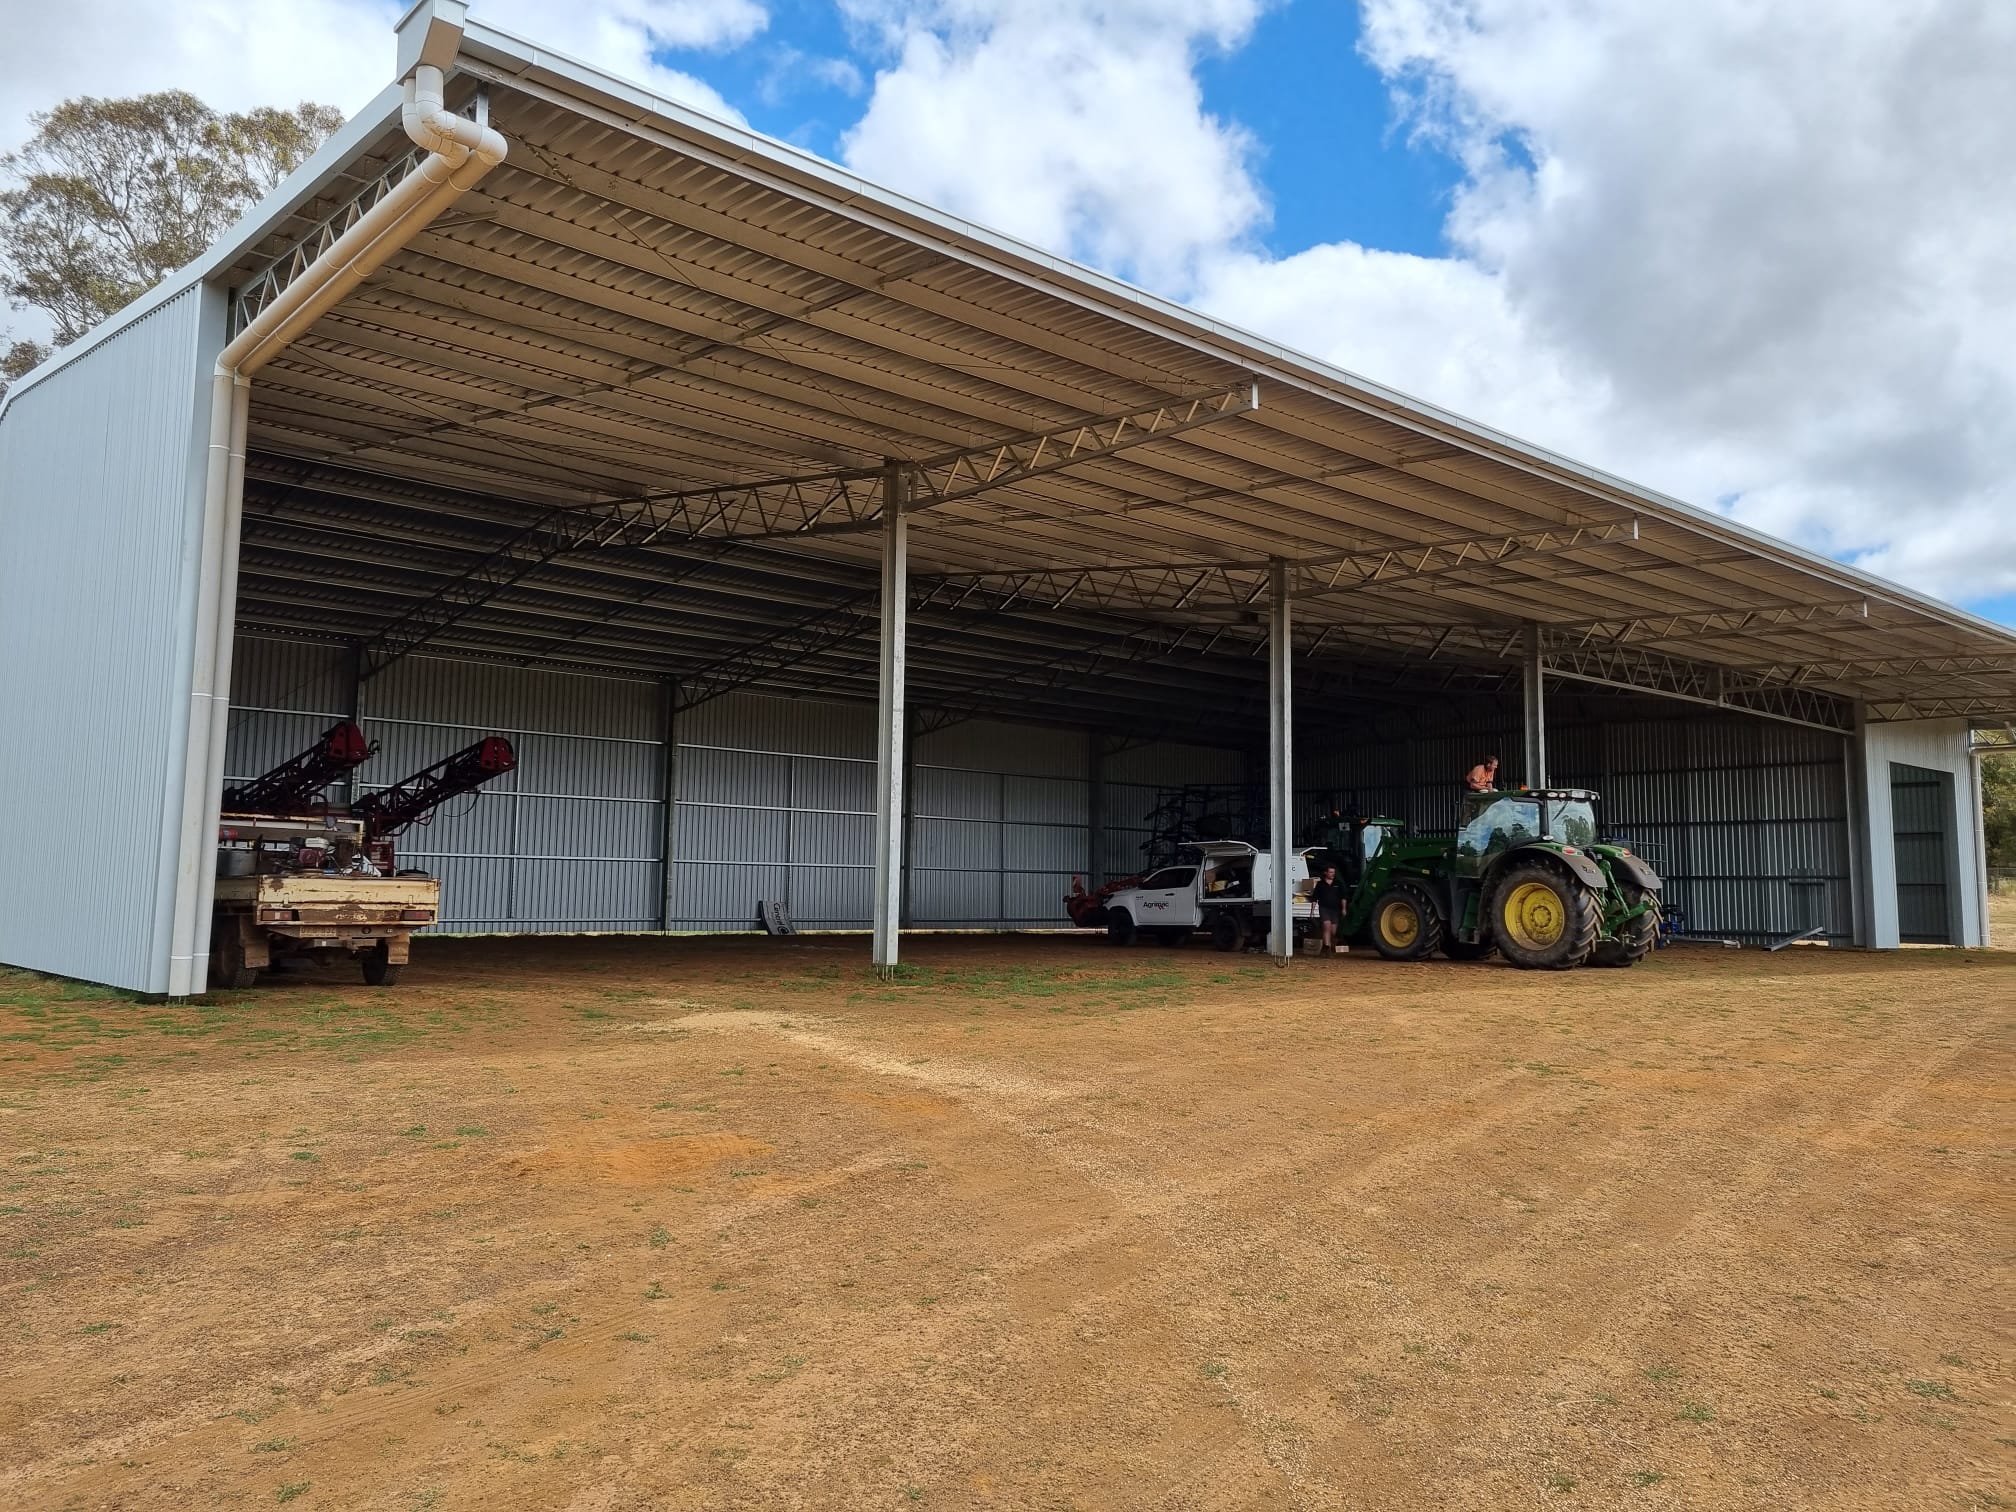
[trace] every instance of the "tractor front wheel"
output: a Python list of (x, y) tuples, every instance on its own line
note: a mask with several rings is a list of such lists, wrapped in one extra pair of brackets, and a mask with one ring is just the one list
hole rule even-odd
[(1583, 965), (1595, 949), (1601, 922), (1599, 901), (1588, 888), (1558, 868), (1543, 862), (1531, 861), (1510, 867), (1500, 879), (1491, 899), (1492, 933), (1498, 949), (1516, 966), (1528, 969), (1567, 969)]
[[(1645, 958), (1656, 945), (1659, 922), (1659, 908), (1655, 898), (1645, 912), (1627, 921), (1618, 934), (1601, 939), (1591, 955), (1591, 964), (1605, 967), (1628, 968)], [(1647, 901), (1648, 895), (1635, 885), (1625, 884), (1620, 888), (1626, 907), (1635, 908)]]
[(1133, 945), (1137, 935), (1137, 927), (1131, 915), (1124, 910), (1109, 912), (1106, 930), (1108, 942), (1114, 946), (1125, 947)]
[(1373, 947), (1386, 959), (1402, 961), (1419, 960), (1433, 953), (1441, 946), (1443, 933), (1440, 917), (1430, 899), (1417, 888), (1403, 884), (1386, 890), (1374, 903), (1369, 926)]

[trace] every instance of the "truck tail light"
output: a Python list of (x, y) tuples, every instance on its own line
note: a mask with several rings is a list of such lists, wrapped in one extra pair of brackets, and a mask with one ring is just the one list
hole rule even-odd
[(281, 908), (260, 908), (258, 915), (259, 921), (263, 923), (298, 921), (299, 916), (298, 910)]
[(401, 911), (400, 918), (402, 922), (430, 922), (433, 916), (431, 910), (420, 908), (409, 908)]

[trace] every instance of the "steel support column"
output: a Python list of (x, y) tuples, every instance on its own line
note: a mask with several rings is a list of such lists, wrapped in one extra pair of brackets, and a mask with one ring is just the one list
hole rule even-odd
[(898, 962), (898, 944), (903, 904), (905, 709), (905, 644), (907, 624), (907, 537), (905, 472), (900, 465), (892, 464), (885, 469), (882, 518), (875, 856), (873, 911), (873, 965), (880, 976), (892, 975)]
[(1523, 681), (1523, 765), (1521, 779), (1527, 786), (1538, 789), (1547, 786), (1542, 629), (1537, 623), (1529, 622), (1524, 625), (1522, 651)]
[(663, 801), (660, 836), (661, 863), (658, 926), (661, 931), (669, 931), (677, 918), (676, 889), (676, 833), (678, 774), (678, 683), (671, 678), (662, 683), (661, 724), (662, 745), (661, 784)]
[(1104, 883), (1105, 829), (1106, 814), (1105, 771), (1107, 736), (1094, 730), (1088, 734), (1088, 754), (1086, 888), (1095, 894)]
[(1269, 953), (1282, 965), (1293, 955), (1292, 886), (1289, 880), (1289, 861), (1294, 852), (1293, 819), (1293, 731), (1291, 590), (1288, 563), (1276, 558), (1270, 565), (1269, 630), (1269, 730), (1268, 763), (1271, 867)]

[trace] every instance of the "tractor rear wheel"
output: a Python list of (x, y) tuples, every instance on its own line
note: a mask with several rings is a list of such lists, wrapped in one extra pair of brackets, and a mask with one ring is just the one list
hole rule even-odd
[[(1647, 956), (1656, 945), (1660, 912), (1655, 899), (1650, 908), (1625, 924), (1618, 934), (1600, 940), (1592, 953), (1591, 964), (1604, 967), (1629, 968)], [(1635, 885), (1623, 884), (1621, 890), (1626, 906), (1635, 908), (1648, 899), (1646, 893)]]
[(1441, 919), (1430, 899), (1418, 888), (1403, 883), (1388, 889), (1374, 902), (1369, 928), (1373, 946), (1382, 956), (1390, 960), (1409, 961), (1421, 959), (1433, 953), (1441, 946), (1443, 934)]
[(1601, 925), (1599, 901), (1590, 889), (1564, 871), (1542, 861), (1529, 861), (1511, 866), (1499, 880), (1490, 901), (1492, 932), (1496, 945), (1513, 965), (1528, 969), (1567, 969), (1583, 965), (1594, 951)]
[(1121, 947), (1131, 946), (1135, 941), (1137, 934), (1137, 928), (1132, 916), (1124, 910), (1109, 912), (1106, 931), (1109, 944)]
[(1215, 911), (1210, 928), (1210, 936), (1213, 947), (1221, 952), (1235, 953), (1243, 949), (1247, 941), (1247, 933), (1243, 921), (1238, 914), (1228, 908)]

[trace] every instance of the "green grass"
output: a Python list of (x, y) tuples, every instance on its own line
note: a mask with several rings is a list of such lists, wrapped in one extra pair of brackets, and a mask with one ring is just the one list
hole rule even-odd
[(276, 1501), (284, 1504), (293, 1500), (306, 1493), (310, 1488), (310, 1482), (284, 1483), (276, 1489), (275, 1497)]
[(1681, 1420), (1699, 1424), (1703, 1424), (1715, 1421), (1716, 1415), (1712, 1409), (1705, 1404), (1696, 1402), (1684, 1403), (1676, 1415)]

